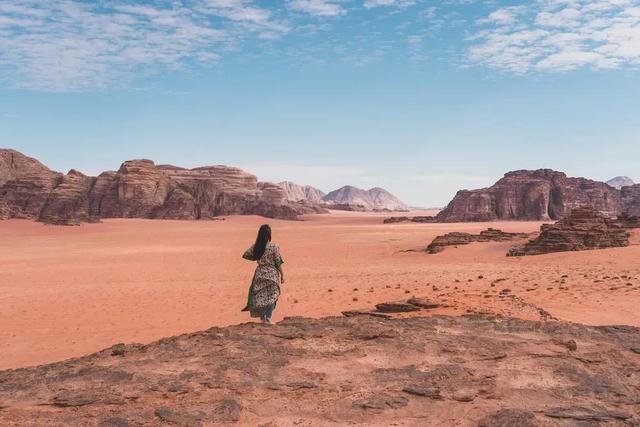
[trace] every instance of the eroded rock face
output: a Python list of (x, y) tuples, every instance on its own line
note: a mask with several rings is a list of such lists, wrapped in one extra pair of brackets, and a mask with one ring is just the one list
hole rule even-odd
[(636, 184), (636, 185), (624, 187), (621, 190), (621, 195), (623, 206), (623, 213), (626, 213), (630, 215), (640, 216), (640, 184)]
[(570, 216), (553, 224), (546, 224), (542, 226), (540, 235), (535, 239), (530, 241), (523, 246), (514, 248), (509, 251), (508, 255), (512, 256), (535, 255), (557, 252), (574, 251), (620, 247), (629, 246), (629, 234), (625, 226), (616, 220), (611, 219), (590, 208), (580, 208), (573, 210)]
[(39, 220), (46, 223), (65, 225), (76, 225), (82, 222), (88, 222), (92, 220), (90, 210), (89, 193), (96, 178), (89, 177), (75, 170), (71, 170), (67, 175), (63, 176), (59, 185), (52, 190), (40, 213)]
[(547, 169), (531, 171), (523, 170), (508, 173), (492, 187), (478, 190), (461, 190), (445, 209), (436, 216), (439, 222), (461, 222), (507, 220), (557, 220), (565, 217), (575, 208), (585, 206), (590, 207), (609, 216), (614, 216), (626, 210), (627, 204), (635, 203), (631, 200), (623, 202), (621, 192), (604, 183), (581, 178), (571, 178), (562, 173)]
[(426, 251), (431, 254), (435, 254), (444, 251), (447, 247), (454, 246), (465, 245), (476, 242), (482, 242), (497, 241), (495, 242), (518, 240), (529, 237), (527, 233), (512, 233), (504, 232), (497, 229), (489, 228), (486, 230), (482, 231), (477, 235), (461, 232), (452, 232), (441, 236), (437, 236), (427, 248)]
[(62, 174), (50, 170), (39, 162), (14, 150), (6, 149), (0, 149), (0, 212), (3, 217), (10, 218), (38, 219), (41, 211), (51, 192), (62, 180)]
[(274, 218), (295, 219), (301, 214), (326, 212), (321, 206), (308, 201), (290, 202), (284, 189), (277, 184), (258, 182), (256, 177), (238, 168), (223, 166), (213, 166), (197, 168), (191, 170), (169, 165), (156, 166), (151, 160), (132, 160), (124, 162), (117, 172), (112, 171), (104, 172), (96, 178), (88, 177), (77, 171), (64, 175), (51, 171), (39, 162), (12, 150), (0, 150), (0, 219), (15, 218), (27, 218), (55, 224), (72, 224), (106, 218), (208, 219), (223, 215), (252, 214)]
[[(146, 345), (118, 345), (92, 355), (44, 366), (0, 372), (0, 425), (9, 425), (218, 425), (290, 425), (302, 420), (309, 425), (478, 425), (487, 427), (508, 426), (567, 426), (587, 422), (616, 426), (636, 425), (640, 414), (640, 357), (631, 349), (640, 347), (640, 330), (632, 327), (594, 327), (558, 322), (540, 322), (480, 316), (387, 319), (382, 317), (358, 316), (319, 319), (289, 318), (275, 325), (246, 324), (168, 338)], [(574, 352), (561, 344), (569, 340), (578, 343)]]
[[(368, 190), (364, 190), (351, 186), (345, 186), (326, 195), (323, 199), (327, 203), (331, 204), (334, 209), (337, 207), (343, 210), (387, 211), (408, 211), (409, 207), (404, 203), (387, 191), (378, 187)], [(351, 205), (355, 209), (346, 209)]]

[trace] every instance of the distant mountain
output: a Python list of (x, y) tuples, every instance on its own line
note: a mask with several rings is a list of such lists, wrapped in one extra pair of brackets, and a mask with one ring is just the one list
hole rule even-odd
[(286, 194), (286, 200), (293, 202), (306, 201), (312, 203), (321, 203), (326, 194), (320, 190), (314, 187), (307, 185), (305, 187), (289, 181), (279, 182), (280, 187), (282, 187)]
[(367, 190), (360, 189), (352, 186), (345, 186), (326, 195), (323, 200), (327, 203), (341, 206), (342, 207), (353, 207), (353, 210), (361, 210), (380, 211), (384, 210), (393, 211), (409, 211), (409, 206), (387, 191), (378, 187)]
[(635, 185), (634, 181), (630, 178), (625, 176), (619, 176), (607, 181), (607, 184), (619, 190), (626, 186), (631, 186)]

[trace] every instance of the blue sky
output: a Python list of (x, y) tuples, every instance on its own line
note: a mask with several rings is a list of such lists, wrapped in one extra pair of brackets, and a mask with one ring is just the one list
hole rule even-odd
[(640, 180), (640, 0), (541, 0), (532, 2), (453, 0), (441, 2), (414, 0), (184, 0), (180, 1), (70, 0), (47, 2), (32, 0), (0, 0), (0, 146), (15, 148), (60, 171), (76, 168), (91, 174), (118, 167), (123, 160), (140, 157), (191, 167), (207, 164), (235, 164), (271, 182), (288, 179), (328, 191), (345, 184), (386, 187), (413, 206), (443, 206), (458, 189), (488, 186), (510, 169), (549, 167), (602, 181), (621, 174)]

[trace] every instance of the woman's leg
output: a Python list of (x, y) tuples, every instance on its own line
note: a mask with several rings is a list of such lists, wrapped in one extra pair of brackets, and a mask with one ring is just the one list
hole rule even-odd
[(264, 314), (264, 321), (268, 322), (270, 323), (274, 311), (276, 307), (276, 303), (273, 303), (266, 308)]

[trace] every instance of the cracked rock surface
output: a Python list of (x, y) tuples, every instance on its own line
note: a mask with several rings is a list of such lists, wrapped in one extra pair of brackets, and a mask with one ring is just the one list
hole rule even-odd
[[(541, 322), (474, 315), (470, 316), (392, 319), (369, 316), (335, 317), (321, 319), (289, 318), (276, 325), (246, 324), (168, 338), (146, 345), (118, 345), (94, 354), (49, 365), (0, 372), (0, 426), (44, 425), (51, 426), (233, 425), (314, 426), (332, 425), (477, 426), (640, 426), (640, 329), (625, 326), (595, 327), (559, 322)], [(567, 349), (566, 342), (577, 344)]]

